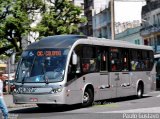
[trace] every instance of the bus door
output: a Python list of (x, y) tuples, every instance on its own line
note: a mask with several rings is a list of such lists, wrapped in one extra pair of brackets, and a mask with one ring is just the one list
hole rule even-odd
[(121, 61), (121, 69), (120, 69), (121, 71), (119, 75), (119, 79), (117, 85), (117, 97), (126, 96), (130, 95), (131, 93), (131, 89), (132, 91), (131, 86), (131, 79), (129, 69), (129, 50), (127, 49), (121, 49), (121, 55), (120, 53), (121, 59), (120, 57)]
[(131, 82), (130, 73), (128, 72), (121, 72), (120, 74), (120, 78), (117, 84), (117, 97), (127, 96), (131, 95)]
[(109, 54), (110, 60), (110, 73), (111, 71), (110, 75), (110, 79), (112, 88), (114, 91), (116, 95), (115, 97), (117, 97), (126, 96), (128, 92), (128, 90), (130, 87), (130, 77), (129, 70), (128, 51), (127, 49), (117, 48), (111, 47), (109, 51), (110, 51), (110, 56)]
[(98, 57), (100, 58), (98, 58), (100, 61), (100, 85), (99, 87), (100, 91), (100, 95), (101, 99), (105, 99), (113, 97), (112, 96), (111, 88), (109, 79), (108, 64), (108, 59), (109, 61), (108, 56), (108, 50), (103, 48), (102, 50), (101, 48), (101, 51)]

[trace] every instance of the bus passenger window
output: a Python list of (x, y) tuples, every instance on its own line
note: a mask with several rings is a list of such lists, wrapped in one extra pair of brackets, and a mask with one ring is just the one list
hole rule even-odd
[(122, 71), (129, 71), (129, 50), (124, 48), (124, 50), (123, 48), (121, 53), (122, 55)]
[(121, 51), (120, 53), (121, 49), (117, 48), (110, 48), (110, 70), (113, 71), (121, 71), (122, 69), (122, 64)]
[(96, 66), (98, 61), (96, 60), (98, 59), (96, 53), (96, 47), (88, 46), (84, 46), (83, 48), (82, 55), (83, 53), (82, 58), (82, 69), (83, 73), (85, 73), (96, 72), (97, 70), (97, 66)]
[(90, 66), (89, 70), (92, 72), (96, 70), (96, 63), (94, 59), (91, 59), (90, 62)]

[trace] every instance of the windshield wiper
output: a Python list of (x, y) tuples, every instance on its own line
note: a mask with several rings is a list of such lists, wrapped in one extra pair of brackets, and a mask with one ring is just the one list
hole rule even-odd
[(29, 68), (28, 71), (27, 69), (22, 80), (22, 83), (23, 85), (27, 74), (29, 72)]
[(43, 75), (44, 75), (43, 79), (47, 85), (48, 83), (49, 85), (49, 82), (45, 75), (46, 71), (45, 70), (45, 63), (40, 64), (42, 65)]

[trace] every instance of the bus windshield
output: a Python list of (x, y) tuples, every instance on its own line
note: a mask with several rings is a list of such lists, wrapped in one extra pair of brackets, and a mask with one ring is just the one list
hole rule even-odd
[(64, 73), (67, 56), (69, 49), (45, 49), (41, 50), (28, 50), (23, 52), (22, 54), (22, 58), (19, 64), (18, 69), (16, 75), (16, 81), (19, 82), (25, 83), (26, 82), (30, 83), (34, 82), (38, 82), (43, 83), (43, 82), (47, 83), (52, 82), (58, 82), (63, 80)]

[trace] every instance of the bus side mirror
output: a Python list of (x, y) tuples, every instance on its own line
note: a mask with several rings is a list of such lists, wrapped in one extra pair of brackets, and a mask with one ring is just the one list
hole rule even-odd
[(74, 51), (72, 57), (72, 63), (73, 65), (77, 65), (77, 55)]

